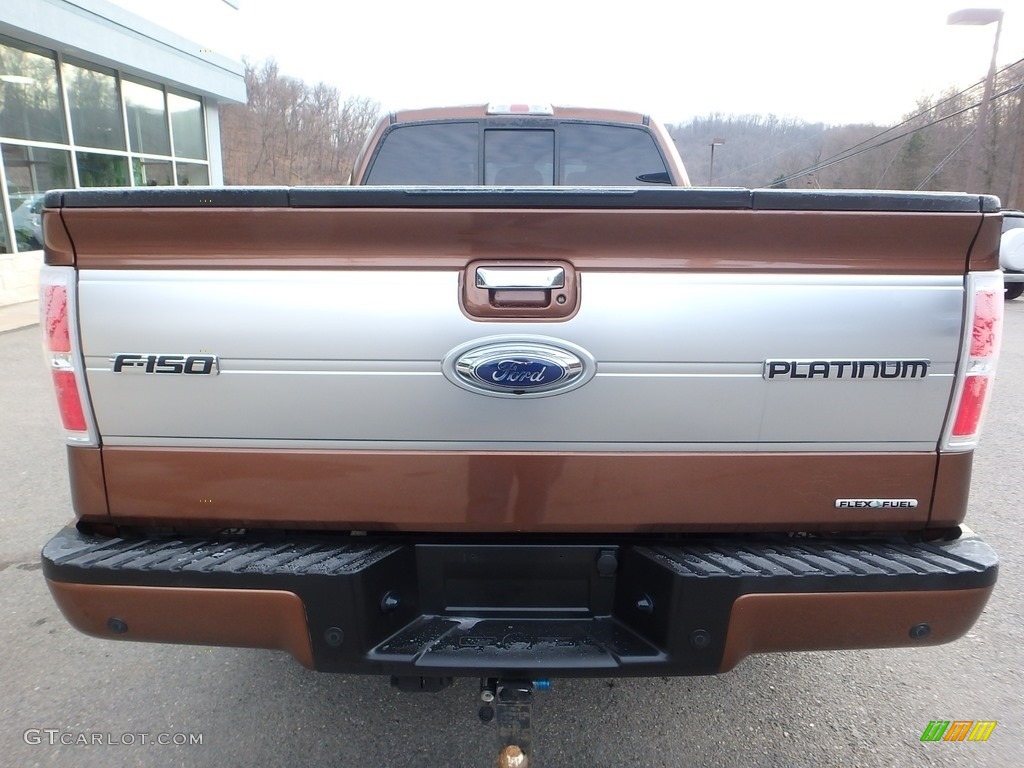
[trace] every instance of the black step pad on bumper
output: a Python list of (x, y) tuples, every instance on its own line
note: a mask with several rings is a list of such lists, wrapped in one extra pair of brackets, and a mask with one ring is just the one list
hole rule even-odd
[[(775, 599), (780, 608), (806, 614), (808, 641), (798, 647), (813, 647), (814, 632), (835, 635), (850, 618), (849, 599), (857, 601), (857, 622), (878, 622), (878, 627), (856, 627), (848, 646), (833, 640), (819, 647), (871, 647), (871, 636), (880, 646), (952, 639), (977, 617), (997, 576), (997, 559), (993, 550), (971, 533), (953, 541), (926, 543), (891, 540), (788, 539), (783, 537), (693, 539), (676, 545), (603, 543), (483, 544), (471, 541), (421, 544), (405, 539), (263, 535), (234, 538), (125, 538), (96, 536), (67, 527), (43, 549), (44, 574), (50, 581), (68, 584), (291, 592), (301, 597), (317, 669), (402, 675), (464, 675), (499, 676), (528, 671), (540, 675), (708, 674), (719, 670), (727, 646), (738, 598)], [(957, 601), (958, 611), (973, 614), (943, 635), (943, 607)], [(786, 647), (763, 637), (745, 644), (753, 650)], [(930, 640), (920, 626), (939, 630)]]

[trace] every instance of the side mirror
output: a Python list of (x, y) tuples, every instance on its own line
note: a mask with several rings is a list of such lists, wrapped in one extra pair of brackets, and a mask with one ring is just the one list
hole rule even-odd
[(1001, 235), (999, 261), (1003, 270), (1018, 272), (1024, 272), (1024, 227), (1019, 227), (1006, 231)]

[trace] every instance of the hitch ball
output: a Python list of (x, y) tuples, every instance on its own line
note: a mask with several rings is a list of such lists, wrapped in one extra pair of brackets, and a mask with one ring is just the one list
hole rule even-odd
[(528, 759), (526, 755), (518, 745), (509, 745), (500, 753), (498, 761), (498, 768), (528, 768)]

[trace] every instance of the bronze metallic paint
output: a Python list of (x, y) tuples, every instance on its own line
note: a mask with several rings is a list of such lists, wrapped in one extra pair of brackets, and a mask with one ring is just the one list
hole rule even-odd
[[(764, 652), (851, 649), (936, 645), (954, 640), (965, 634), (979, 617), (992, 591), (992, 587), (966, 590), (841, 593), (751, 594), (740, 596), (733, 605), (720, 672), (730, 671), (747, 655)], [(927, 637), (916, 641), (910, 635), (911, 628), (922, 623), (930, 625), (931, 630)]]
[[(367, 530), (580, 532), (862, 530), (922, 529), (927, 523), (936, 459), (935, 453), (801, 453), (641, 453), (637, 454), (454, 452), (162, 448), (109, 446), (102, 449), (112, 518), (119, 523), (232, 527), (293, 527)], [(864, 511), (834, 509), (835, 498), (919, 498), (920, 507)]]
[[(500, 119), (518, 116), (514, 114), (503, 114), (487, 115), (487, 104), (450, 107), (432, 107), (400, 111), (394, 114), (395, 123), (413, 122), (429, 120), (458, 119), (484, 119), (489, 117)], [(579, 119), (593, 121), (616, 122), (634, 124), (642, 124), (645, 116), (641, 113), (621, 110), (552, 105), (552, 115), (530, 116), (539, 119), (546, 117), (568, 120)]]
[(977, 237), (970, 251), (968, 268), (972, 271), (991, 271), (999, 268), (999, 252), (1002, 222), (1002, 216), (998, 214), (985, 214), (983, 218)]
[(72, 503), (73, 509), (77, 517), (93, 521), (104, 521), (109, 517), (101, 451), (99, 447), (67, 446), (67, 453)]
[[(148, 209), (64, 209), (63, 214), (82, 269), (180, 268), (185, 269), (423, 269), (463, 270), (473, 260), (567, 260), (578, 270), (743, 272), (895, 275), (908, 274), (960, 275), (977, 229), (978, 214), (717, 210), (584, 210), (211, 208), (207, 209), (152, 208)], [(186, 242), (179, 235), (190, 232)]]
[(939, 455), (929, 528), (944, 528), (956, 526), (963, 522), (967, 508), (972, 471), (973, 451), (943, 453)]
[(52, 266), (73, 266), (75, 262), (75, 256), (73, 244), (62, 219), (60, 210), (52, 209), (43, 209), (42, 224), (45, 263)]
[[(286, 651), (307, 668), (315, 668), (304, 606), (301, 599), (292, 592), (268, 590), (156, 587), (62, 583), (48, 579), (47, 584), (58, 606), (70, 624), (83, 633), (106, 639), (273, 649)], [(115, 617), (127, 624), (127, 631), (120, 635), (109, 629), (107, 621)]]

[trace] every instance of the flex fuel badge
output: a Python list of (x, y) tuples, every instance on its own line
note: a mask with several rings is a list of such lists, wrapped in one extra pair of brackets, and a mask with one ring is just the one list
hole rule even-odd
[(838, 509), (883, 509), (906, 508), (916, 508), (918, 505), (918, 499), (837, 499), (834, 506)]

